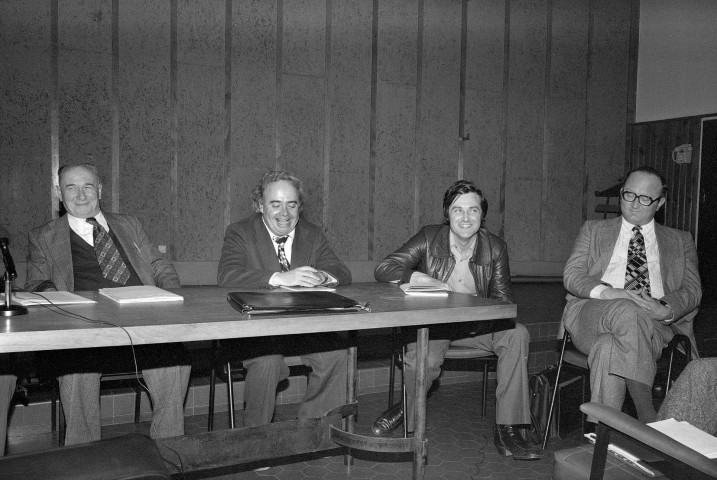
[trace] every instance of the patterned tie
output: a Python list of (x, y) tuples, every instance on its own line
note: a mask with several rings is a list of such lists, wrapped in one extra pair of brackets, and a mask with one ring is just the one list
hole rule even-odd
[(645, 292), (650, 295), (650, 287), (647, 260), (644, 239), (639, 227), (635, 226), (632, 230), (634, 233), (629, 244), (624, 290), (638, 290), (643, 286)]
[(91, 217), (85, 220), (93, 226), (94, 249), (104, 278), (122, 286), (124, 286), (130, 277), (130, 273), (110, 235), (97, 221), (95, 218)]
[(290, 265), (287, 259), (285, 252), (284, 245), (288, 238), (288, 236), (284, 236), (282, 237), (274, 237), (274, 241), (278, 244), (278, 250), (277, 254), (279, 262), (281, 266), (282, 272), (290, 271)]

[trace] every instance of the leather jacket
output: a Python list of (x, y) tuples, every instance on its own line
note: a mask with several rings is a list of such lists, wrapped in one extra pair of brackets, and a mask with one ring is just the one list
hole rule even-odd
[[(376, 266), (374, 273), (375, 279), (382, 282), (398, 281), (402, 283), (408, 283), (413, 272), (420, 271), (444, 282), (448, 280), (456, 263), (450, 248), (450, 225), (431, 225), (423, 228), (396, 251), (389, 255)], [(474, 253), (470, 261), (470, 269), (474, 279), (477, 295), (506, 302), (513, 303), (508, 254), (506, 242), (482, 228), (478, 231)]]

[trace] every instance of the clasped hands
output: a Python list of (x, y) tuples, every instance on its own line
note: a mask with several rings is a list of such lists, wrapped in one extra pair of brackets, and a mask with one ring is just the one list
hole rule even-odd
[(668, 306), (662, 304), (660, 301), (653, 298), (642, 288), (638, 290), (632, 291), (622, 289), (608, 288), (601, 293), (600, 298), (610, 300), (623, 298), (628, 299), (633, 301), (645, 311), (652, 320), (658, 321), (664, 325), (668, 325), (674, 321), (672, 309)]
[(291, 269), (290, 271), (276, 273), (272, 278), (274, 286), (290, 286), (313, 287), (320, 286), (331, 282), (331, 277), (324, 272), (309, 266), (303, 266)]

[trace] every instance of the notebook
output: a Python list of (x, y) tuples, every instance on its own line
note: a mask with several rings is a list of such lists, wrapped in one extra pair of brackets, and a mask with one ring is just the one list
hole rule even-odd
[(295, 292), (278, 291), (274, 292), (228, 292), (227, 300), (235, 309), (243, 314), (301, 313), (310, 312), (340, 312), (364, 310), (369, 311), (366, 307), (354, 300), (332, 292), (320, 291), (311, 291)]

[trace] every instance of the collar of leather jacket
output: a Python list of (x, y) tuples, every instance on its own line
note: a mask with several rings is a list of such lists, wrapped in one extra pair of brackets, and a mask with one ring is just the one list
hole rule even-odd
[[(473, 255), (471, 259), (472, 263), (480, 265), (487, 265), (491, 263), (491, 243), (485, 231), (482, 227), (476, 234), (476, 243)], [(430, 247), (430, 252), (432, 256), (437, 258), (441, 257), (445, 258), (452, 257), (452, 253), (450, 247), (450, 234), (451, 230), (449, 225), (443, 225), (436, 235)]]

